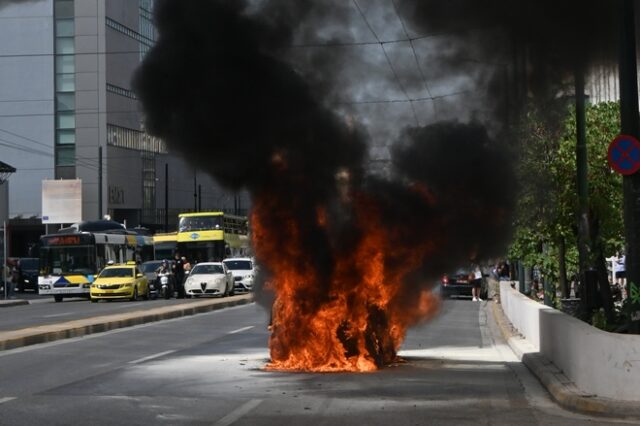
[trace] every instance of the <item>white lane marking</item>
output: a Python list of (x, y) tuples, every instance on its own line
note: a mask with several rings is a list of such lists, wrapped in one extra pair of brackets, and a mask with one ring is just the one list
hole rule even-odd
[(175, 350), (170, 350), (166, 351), (155, 354), (131, 361), (127, 362), (130, 364), (136, 364), (150, 360), (156, 358), (175, 352), (177, 351)]
[(248, 326), (239, 329), (228, 332), (227, 334), (234, 334), (238, 333), (254, 328), (254, 326)]
[(228, 426), (234, 423), (242, 417), (247, 414), (258, 406), (263, 400), (257, 399), (252, 399), (236, 409), (232, 411), (228, 414), (216, 422), (213, 426)]
[(3, 397), (5, 398), (0, 398), (0, 404), (11, 401), (16, 399), (16, 397)]
[(47, 315), (43, 316), (43, 318), (51, 318), (65, 316), (70, 315), (73, 313), (71, 312), (64, 312), (66, 313), (62, 313)]

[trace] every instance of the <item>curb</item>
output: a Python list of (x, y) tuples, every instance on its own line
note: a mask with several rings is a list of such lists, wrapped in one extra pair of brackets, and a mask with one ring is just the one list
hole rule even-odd
[(19, 306), (24, 305), (28, 305), (29, 301), (28, 300), (20, 299), (17, 299), (13, 300), (0, 300), (0, 308), (7, 307)]
[(78, 337), (153, 322), (203, 313), (234, 306), (247, 304), (253, 302), (253, 294), (229, 297), (222, 300), (216, 299), (150, 309), (119, 314), (115, 314), (96, 317), (10, 331), (0, 332), (0, 351), (7, 350), (64, 339)]
[(610, 417), (636, 419), (640, 418), (640, 405), (636, 402), (619, 401), (588, 394), (579, 390), (563, 373), (563, 372), (543, 355), (534, 351), (532, 346), (527, 348), (527, 343), (525, 338), (519, 335), (497, 303), (492, 303), (492, 313), (502, 335), (514, 353), (523, 363), (539, 380), (558, 404), (564, 408), (580, 413)]

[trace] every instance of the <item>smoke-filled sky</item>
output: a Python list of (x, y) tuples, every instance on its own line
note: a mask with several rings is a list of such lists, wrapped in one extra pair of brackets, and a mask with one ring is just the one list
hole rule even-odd
[[(607, 60), (613, 38), (612, 8), (594, 0), (541, 1), (341, 0), (158, 0), (155, 11), (159, 39), (134, 77), (134, 86), (141, 99), (150, 132), (166, 139), (172, 148), (183, 151), (189, 159), (230, 187), (248, 189), (254, 196), (270, 192), (275, 198), (300, 197), (302, 215), (312, 211), (315, 204), (330, 202), (336, 191), (335, 173), (348, 169), (354, 190), (371, 191), (384, 200), (401, 199), (397, 192), (413, 182), (424, 185), (442, 201), (442, 214), (448, 214), (452, 245), (466, 240), (460, 259), (482, 246), (482, 256), (496, 255), (508, 234), (509, 213), (515, 190), (510, 153), (518, 144), (506, 135), (504, 124), (514, 109), (514, 93), (541, 97), (556, 96), (576, 68)], [(382, 164), (387, 173), (385, 179), (372, 178), (369, 170)], [(468, 213), (473, 210), (500, 216), (494, 223)], [(424, 214), (406, 209), (405, 217)], [(466, 209), (455, 210), (461, 199)], [(393, 219), (402, 222), (402, 214)]]

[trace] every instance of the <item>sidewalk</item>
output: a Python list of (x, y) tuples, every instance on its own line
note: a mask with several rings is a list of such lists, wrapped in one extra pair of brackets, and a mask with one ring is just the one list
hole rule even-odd
[(216, 299), (208, 299), (194, 302), (124, 313), (105, 315), (96, 317), (16, 330), (0, 332), (0, 351), (69, 338), (79, 337), (91, 334), (158, 321), (203, 313), (232, 306), (247, 304), (253, 302), (253, 294), (248, 294)]
[(29, 301), (24, 299), (6, 299), (8, 300), (1, 299), (0, 302), (0, 308), (16, 306), (25, 305), (29, 304)]
[(617, 418), (640, 419), (640, 404), (634, 402), (620, 401), (587, 394), (581, 391), (551, 362), (543, 355), (536, 351), (534, 347), (516, 330), (505, 315), (499, 302), (493, 301), (491, 305), (492, 314), (504, 338), (515, 354), (539, 380), (557, 402), (566, 409), (591, 415), (598, 415)]

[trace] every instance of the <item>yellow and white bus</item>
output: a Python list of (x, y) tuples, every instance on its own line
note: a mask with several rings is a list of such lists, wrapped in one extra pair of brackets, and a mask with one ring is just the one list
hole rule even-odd
[(41, 236), (39, 243), (39, 269), (38, 286), (40, 295), (52, 295), (56, 302), (60, 302), (66, 297), (89, 297), (90, 286), (101, 269), (111, 262), (116, 263), (124, 263), (128, 261), (141, 262), (153, 259), (153, 247), (151, 237), (137, 234), (123, 229), (93, 231), (84, 231), (77, 229), (68, 228), (62, 232)]
[(248, 219), (242, 216), (230, 215), (223, 212), (199, 212), (197, 213), (185, 213), (179, 214), (179, 220), (177, 236), (177, 249), (182, 256), (186, 256), (191, 262), (214, 261), (220, 261), (229, 256), (247, 255), (250, 247), (248, 224)]

